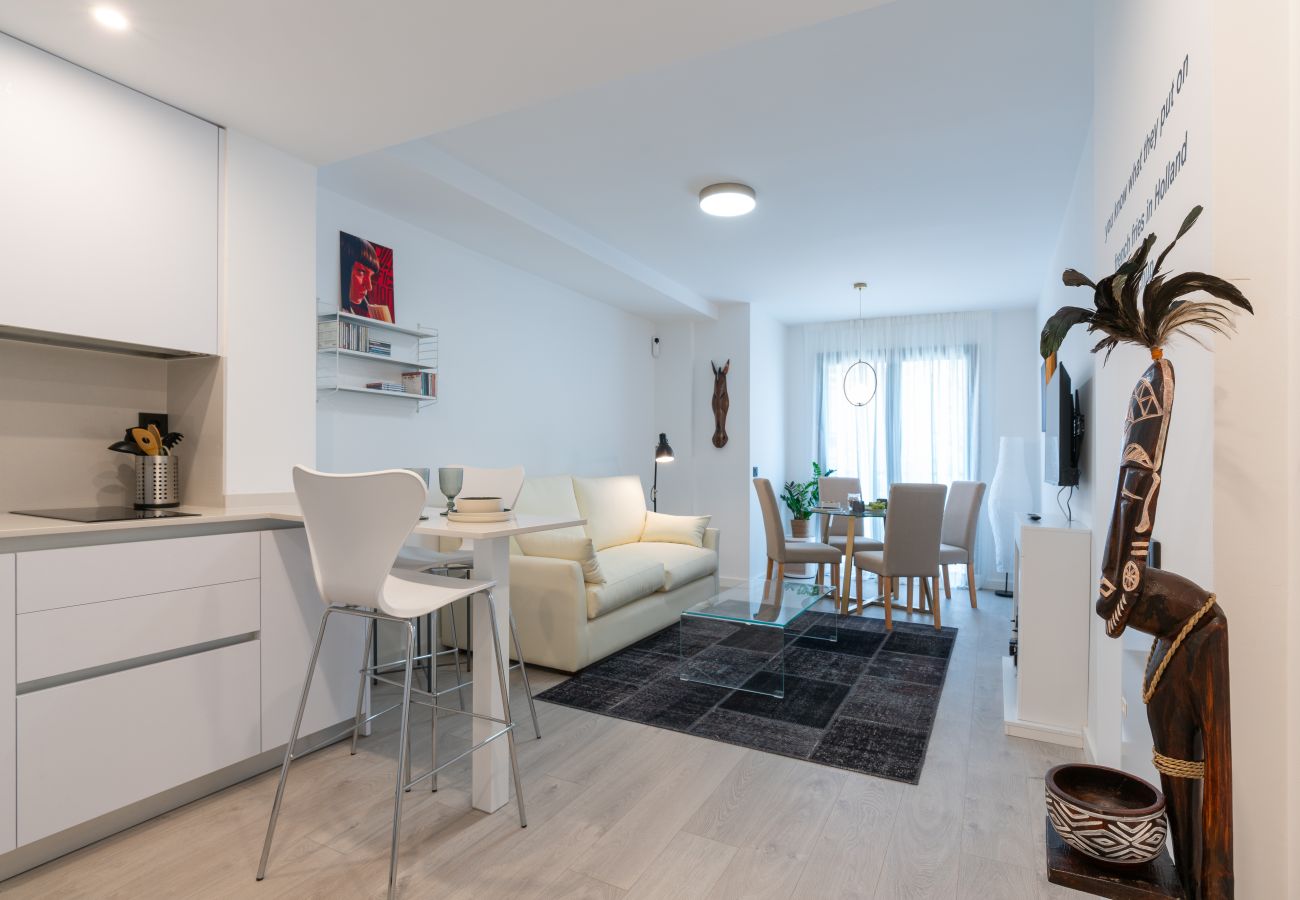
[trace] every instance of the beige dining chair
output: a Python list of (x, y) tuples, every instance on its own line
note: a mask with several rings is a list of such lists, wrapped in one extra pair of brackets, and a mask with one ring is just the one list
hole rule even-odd
[(949, 489), (941, 533), (940, 562), (945, 598), (952, 598), (949, 570), (950, 565), (965, 565), (969, 591), (970, 606), (977, 609), (976, 583), (973, 562), (976, 534), (981, 506), (986, 487), (982, 482), (954, 481)]
[[(857, 521), (845, 516), (823, 516), (830, 521), (825, 522), (823, 542), (835, 547), (845, 553), (848, 530), (851, 524), (854, 529), (854, 550), (878, 550), (883, 548), (883, 543), (865, 535), (866, 520)], [(819, 503), (824, 506), (847, 507), (849, 494), (854, 493), (861, 495), (861, 481), (855, 477), (829, 476), (818, 479)]]
[(855, 569), (876, 574), (881, 580), (887, 630), (892, 628), (892, 605), (890, 598), (898, 579), (921, 578), (931, 597), (930, 606), (936, 629), (941, 627), (940, 605), (935, 599), (938, 592), (940, 543), (947, 486), (940, 484), (917, 484), (897, 483), (890, 487), (883, 549), (856, 551), (853, 558)]
[(765, 528), (767, 553), (766, 580), (772, 581), (775, 566), (777, 581), (784, 580), (786, 563), (817, 564), (817, 583), (823, 584), (825, 565), (831, 565), (831, 585), (839, 587), (839, 569), (843, 559), (843, 551), (824, 543), (816, 542), (787, 542), (780, 515), (776, 497), (769, 479), (755, 478), (753, 482), (756, 490)]

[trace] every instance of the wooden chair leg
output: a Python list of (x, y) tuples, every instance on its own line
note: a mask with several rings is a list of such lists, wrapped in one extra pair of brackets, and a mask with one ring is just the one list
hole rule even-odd
[[(936, 630), (941, 629), (941, 617), (940, 604), (936, 602), (932, 602), (931, 606)], [(937, 576), (933, 576), (930, 580), (933, 585), (933, 591), (932, 596), (937, 599), (938, 588), (939, 580)]]
[(858, 608), (860, 612), (865, 606), (865, 597), (863, 584), (864, 576), (864, 570), (860, 568), (856, 568), (856, 588), (858, 600)]
[(946, 600), (951, 600), (952, 596), (949, 571), (948, 566), (944, 564), (941, 568), (943, 582), (944, 596)]
[(767, 561), (765, 580), (770, 582), (772, 580), (774, 564), (774, 560), (769, 557)]
[(886, 629), (892, 631), (892, 622), (893, 600), (894, 595), (897, 590), (897, 579), (893, 577), (886, 577), (884, 580), (885, 588), (884, 586), (885, 601), (884, 605)]
[(977, 608), (976, 586), (972, 562), (967, 562), (966, 567), (970, 598), (970, 603), (972, 609)]
[(783, 582), (785, 577), (785, 563), (778, 563), (776, 567), (777, 571), (776, 576), (777, 583)]
[(906, 578), (907, 607), (909, 614), (913, 612), (914, 608), (914, 601), (916, 593), (916, 579), (913, 577)]
[(825, 583), (825, 563), (818, 563), (816, 573), (816, 582), (819, 586)]

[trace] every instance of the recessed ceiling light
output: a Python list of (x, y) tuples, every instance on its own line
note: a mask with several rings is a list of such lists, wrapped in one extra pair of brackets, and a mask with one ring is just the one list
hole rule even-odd
[(125, 15), (115, 8), (104, 6), (97, 6), (92, 9), (92, 15), (97, 22), (110, 30), (119, 31), (126, 31), (129, 27), (129, 22)]
[(743, 215), (752, 211), (756, 205), (756, 193), (751, 187), (738, 183), (720, 183), (708, 186), (701, 190), (699, 196), (700, 208), (707, 214), (723, 217), (731, 217)]

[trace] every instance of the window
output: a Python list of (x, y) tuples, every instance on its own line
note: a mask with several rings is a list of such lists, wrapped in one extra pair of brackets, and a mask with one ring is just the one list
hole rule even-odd
[(886, 497), (893, 481), (945, 483), (974, 478), (977, 466), (977, 354), (974, 346), (960, 344), (955, 346), (877, 350), (864, 356), (877, 370), (878, 387), (875, 399), (865, 407), (854, 407), (846, 400), (843, 389), (844, 376), (858, 357), (844, 354), (827, 354), (822, 356), (818, 431), (820, 459), (840, 474), (860, 477), (865, 497)]

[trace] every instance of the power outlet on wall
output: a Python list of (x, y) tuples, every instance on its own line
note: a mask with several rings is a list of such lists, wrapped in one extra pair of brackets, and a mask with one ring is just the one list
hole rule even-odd
[(151, 424), (156, 425), (160, 433), (167, 434), (169, 430), (168, 425), (168, 413), (158, 413), (138, 412), (138, 427), (147, 429)]
[(753, 474), (752, 477), (758, 478), (759, 470), (757, 466), (752, 467), (752, 469)]

